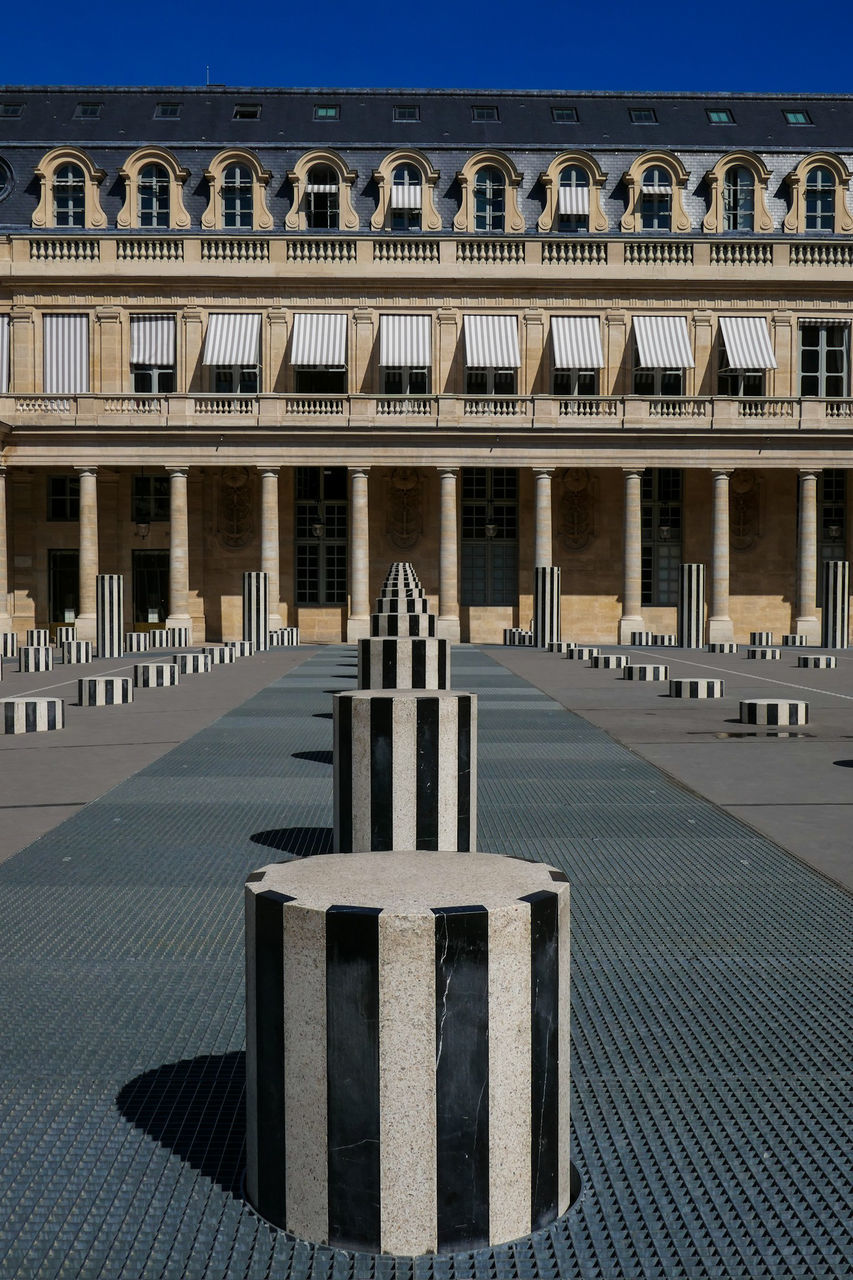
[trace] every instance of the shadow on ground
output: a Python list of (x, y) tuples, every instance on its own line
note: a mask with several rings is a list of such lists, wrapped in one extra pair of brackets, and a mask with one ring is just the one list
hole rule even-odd
[(333, 850), (333, 827), (288, 827), (280, 829), (271, 829), (254, 833), (249, 837), (252, 842), (283, 852), (289, 853), (295, 857), (305, 857), (324, 854), (331, 854)]
[(329, 750), (316, 750), (314, 751), (298, 751), (292, 753), (293, 758), (305, 760), (331, 766), (333, 763), (333, 752)]
[(242, 1177), (245, 1164), (245, 1052), (201, 1056), (163, 1065), (134, 1078), (121, 1089), (116, 1099), (117, 1108), (127, 1120), (180, 1157), (235, 1198), (243, 1198)]

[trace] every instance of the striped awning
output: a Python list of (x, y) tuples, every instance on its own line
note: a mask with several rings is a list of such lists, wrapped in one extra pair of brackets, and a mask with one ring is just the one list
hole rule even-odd
[(335, 194), (338, 190), (338, 184), (334, 183), (309, 183), (306, 183), (306, 192), (314, 194)]
[(231, 365), (249, 366), (259, 363), (259, 344), (261, 317), (260, 313), (214, 313), (209, 316), (202, 363), (206, 366)]
[(8, 315), (0, 315), (0, 393), (7, 393), (9, 389), (9, 334), (10, 328)]
[(554, 316), (551, 323), (554, 363), (554, 368), (558, 370), (603, 368), (604, 364), (603, 351), (600, 332), (600, 322), (598, 317), (582, 316)]
[(347, 315), (335, 313), (297, 313), (294, 317), (294, 322), (291, 353), (291, 361), (294, 366), (316, 366), (334, 368), (342, 368), (347, 366)]
[(420, 184), (391, 184), (391, 209), (422, 209), (422, 188)]
[(637, 343), (640, 368), (694, 368), (694, 363), (685, 316), (634, 316), (634, 330)]
[(427, 315), (380, 315), (380, 367), (391, 367), (430, 368), (432, 363), (431, 344), (431, 317)]
[(720, 323), (723, 340), (730, 367), (733, 369), (750, 370), (777, 369), (777, 364), (772, 347), (766, 317), (720, 316)]
[(44, 319), (44, 393), (49, 394), (68, 394), (85, 393), (89, 391), (89, 320), (86, 314), (46, 315)]
[(151, 365), (163, 368), (174, 366), (176, 355), (176, 324), (174, 315), (144, 315), (131, 317), (130, 323), (131, 337), (131, 364)]
[(484, 367), (489, 368), (519, 368), (521, 363), (518, 336), (518, 321), (515, 315), (464, 315), (464, 330), (466, 353), (466, 365), (470, 368)]
[(590, 207), (590, 194), (588, 186), (560, 186), (558, 190), (558, 210), (561, 215), (588, 215)]

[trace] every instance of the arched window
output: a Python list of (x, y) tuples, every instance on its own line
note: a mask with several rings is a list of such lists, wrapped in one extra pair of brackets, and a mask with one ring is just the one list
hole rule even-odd
[(503, 232), (505, 228), (505, 179), (500, 170), (493, 166), (485, 166), (477, 171), (474, 187), (474, 197), (475, 231)]
[(641, 230), (653, 231), (672, 231), (672, 179), (668, 170), (662, 166), (655, 165), (646, 168), (643, 173), (640, 200)]
[(391, 192), (391, 229), (397, 231), (422, 230), (422, 173), (414, 164), (400, 164), (394, 168)]
[(166, 228), (170, 227), (170, 182), (168, 173), (164, 166), (154, 163), (143, 165), (139, 173), (138, 188), (139, 227)]
[(584, 232), (589, 230), (590, 194), (590, 183), (589, 174), (586, 169), (579, 165), (570, 165), (563, 168), (560, 173), (558, 197), (558, 230), (562, 232)]
[(309, 170), (307, 176), (305, 203), (306, 225), (309, 229), (339, 229), (339, 177), (334, 169), (326, 165), (314, 165)]
[(63, 164), (56, 171), (53, 184), (54, 206), (54, 226), (59, 227), (83, 228), (85, 224), (85, 180), (83, 171), (79, 166), (72, 164)]
[(224, 170), (222, 182), (222, 195), (223, 227), (228, 228), (252, 228), (254, 224), (253, 209), (253, 176), (248, 166), (241, 164), (232, 164)]
[(753, 232), (755, 228), (755, 178), (750, 169), (743, 165), (734, 165), (726, 170), (723, 189), (723, 231)]
[(805, 231), (832, 232), (835, 228), (836, 178), (829, 170), (821, 165), (809, 170), (805, 186)]

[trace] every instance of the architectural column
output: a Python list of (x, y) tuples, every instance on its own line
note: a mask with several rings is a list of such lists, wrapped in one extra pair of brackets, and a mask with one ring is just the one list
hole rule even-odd
[(96, 577), (99, 571), (97, 481), (97, 467), (76, 467), (79, 477), (79, 610), (76, 621), (77, 639), (95, 641), (96, 635)]
[(459, 613), (458, 586), (458, 533), (457, 486), (458, 468), (439, 468), (440, 496), (439, 592), (439, 616), (437, 622), (437, 635), (458, 643), (461, 637)]
[(619, 625), (619, 644), (630, 644), (631, 632), (645, 629), (642, 614), (642, 546), (641, 501), (642, 468), (627, 468), (623, 470), (624, 480), (623, 604), (622, 616)]
[(819, 645), (821, 641), (820, 628), (816, 614), (817, 556), (817, 470), (804, 470), (799, 472), (799, 502), (797, 584), (797, 614), (794, 627), (795, 633), (807, 636), (809, 644)]
[(187, 467), (168, 467), (170, 482), (170, 533), (169, 556), (169, 614), (165, 622), (166, 627), (178, 626), (191, 628), (192, 624), (188, 609), (189, 578), (188, 539)]
[(0, 465), (0, 632), (7, 632), (12, 630), (12, 621), (9, 610), (8, 599), (9, 593), (6, 490), (7, 470), (5, 466)]
[(714, 469), (712, 473), (713, 496), (712, 505), (712, 551), (710, 605), (707, 639), (709, 643), (733, 642), (734, 638), (732, 621), (729, 615), (730, 605), (730, 532), (729, 487), (731, 470)]
[(535, 532), (534, 567), (550, 566), (553, 562), (551, 482), (554, 468), (535, 468), (534, 472), (535, 490)]
[(352, 643), (369, 635), (370, 619), (369, 575), (369, 544), (368, 467), (349, 468), (351, 485), (350, 506), (350, 539), (349, 552), (350, 574), (350, 610), (347, 622), (347, 642)]
[(279, 468), (260, 468), (261, 479), (261, 571), (267, 573), (269, 582), (269, 627), (271, 631), (279, 629), (284, 625), (280, 614), (280, 552), (279, 529)]

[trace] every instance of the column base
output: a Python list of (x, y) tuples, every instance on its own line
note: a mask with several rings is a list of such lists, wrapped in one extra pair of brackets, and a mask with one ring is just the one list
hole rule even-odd
[(460, 618), (449, 616), (444, 618), (438, 617), (436, 624), (436, 636), (447, 639), (452, 643), (461, 643), (461, 629)]
[(631, 633), (635, 631), (642, 631), (646, 629), (646, 625), (642, 616), (624, 616), (619, 620), (618, 639), (619, 645), (629, 645), (631, 642)]
[(76, 617), (75, 622), (77, 640), (86, 640), (94, 642), (96, 638), (96, 618), (95, 614), (81, 614)]
[(347, 618), (346, 643), (355, 643), (359, 640), (370, 636), (370, 616), (356, 617)]
[(806, 636), (808, 646), (820, 646), (821, 642), (821, 626), (819, 620), (814, 616), (809, 616), (805, 617), (799, 617), (795, 620), (794, 631), (796, 634)]
[(181, 627), (189, 628), (190, 643), (192, 643), (193, 620), (190, 615), (170, 615), (166, 619), (163, 625), (164, 628)]
[(708, 618), (707, 631), (707, 643), (734, 642), (733, 623), (730, 617), (721, 616)]

